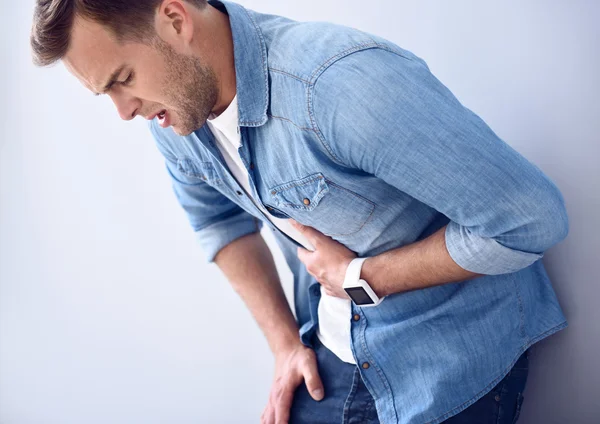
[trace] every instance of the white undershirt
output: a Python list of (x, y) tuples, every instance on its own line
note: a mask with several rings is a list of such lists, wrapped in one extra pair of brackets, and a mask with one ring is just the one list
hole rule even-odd
[[(314, 250), (310, 242), (291, 225), (288, 219), (284, 219), (273, 216), (266, 210), (262, 204), (252, 197), (248, 179), (248, 172), (242, 161), (238, 150), (241, 143), (241, 138), (239, 133), (238, 118), (237, 94), (224, 112), (217, 116), (212, 113), (206, 121), (214, 136), (217, 146), (221, 152), (232, 174), (246, 194), (273, 224), (283, 232), (303, 246), (310, 250)], [(316, 332), (320, 342), (324, 345), (343, 361), (348, 363), (355, 364), (350, 345), (350, 332), (351, 304), (349, 299), (343, 299), (327, 295), (321, 285), (321, 296), (318, 307), (319, 327)]]

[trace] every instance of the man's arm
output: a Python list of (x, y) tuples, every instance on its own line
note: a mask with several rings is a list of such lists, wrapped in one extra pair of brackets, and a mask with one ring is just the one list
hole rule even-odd
[[(481, 275), (461, 268), (450, 256), (446, 247), (444, 235), (447, 225), (423, 240), (367, 258), (362, 266), (361, 277), (367, 281), (376, 294), (380, 297), (402, 292), (471, 279)], [(298, 223), (292, 220), (292, 225), (306, 237), (315, 248), (314, 252), (298, 247), (298, 257), (306, 266), (308, 271), (323, 287), (328, 295), (347, 298), (342, 286), (349, 263), (356, 257), (355, 253), (342, 244), (312, 228)]]
[(299, 343), (298, 327), (282, 289), (272, 255), (260, 233), (256, 232), (237, 239), (227, 245), (218, 252), (214, 260), (253, 315), (264, 334), (274, 355), (294, 347)]
[(423, 240), (395, 249), (387, 251), (379, 255), (367, 258), (363, 264), (361, 271), (361, 278), (365, 279), (374, 290), (378, 296), (382, 296), (449, 283), (469, 280), (482, 275), (468, 271), (462, 268), (451, 258), (446, 247), (445, 237), (446, 225), (439, 230)]
[[(363, 264), (360, 276), (366, 280), (379, 297), (444, 284), (470, 280), (482, 275), (463, 269), (451, 258), (447, 248), (444, 235), (447, 225), (424, 239), (368, 258)], [(314, 252), (298, 247), (298, 256), (305, 265), (308, 271), (324, 288), (327, 294), (345, 299), (347, 296), (342, 287), (346, 270), (356, 254), (342, 244), (312, 228), (300, 224), (295, 221), (291, 223), (315, 246)]]
[(260, 233), (256, 232), (236, 239), (218, 251), (214, 260), (250, 310), (266, 337), (275, 357), (275, 375), (268, 402), (261, 417), (261, 424), (270, 424), (288, 421), (294, 393), (297, 387), (304, 381), (313, 398), (320, 401), (323, 397), (323, 387), (319, 375), (314, 351), (304, 346), (299, 339), (298, 327), (290, 309), (281, 285), (272, 255)]
[[(402, 248), (370, 261), (365, 272), (377, 281), (381, 277), (372, 265), (377, 262), (401, 278), (401, 285), (420, 284), (417, 278), (426, 278), (423, 287), (475, 274), (493, 275), (514, 272), (532, 264), (543, 256), (544, 251), (563, 239), (568, 231), (568, 220), (563, 197), (553, 182), (536, 167), (497, 136), (484, 121), (459, 102), (454, 96), (431, 72), (423, 60), (389, 43), (384, 48), (376, 47), (353, 52), (330, 64), (314, 82), (311, 115), (315, 131), (332, 158), (344, 166), (371, 174), (449, 218), (450, 222), (437, 236), (445, 236), (445, 246), (436, 238)], [(450, 258), (461, 268), (473, 274), (464, 273), (450, 262)], [(413, 257), (427, 254), (430, 259)], [(441, 259), (444, 269), (438, 267)]]
[(274, 378), (268, 402), (262, 417), (262, 423), (287, 422), (295, 390), (304, 381), (314, 399), (319, 401), (323, 396), (323, 388), (319, 375), (314, 351), (304, 346), (299, 339), (298, 328), (282, 289), (271, 253), (260, 234), (261, 222), (243, 210), (212, 187), (202, 181), (186, 175), (179, 171), (176, 164), (167, 160), (167, 169), (172, 178), (174, 191), (190, 222), (202, 247), (208, 262), (216, 262), (252, 313), (267, 339), (275, 358)]
[(209, 169), (202, 169), (202, 163), (189, 158), (179, 158), (171, 152), (174, 141), (170, 139), (151, 121), (150, 128), (159, 149), (165, 158), (165, 165), (170, 176), (175, 196), (185, 213), (208, 262), (214, 262), (219, 266), (248, 307), (264, 333), (275, 356), (275, 374), (270, 396), (261, 420), (262, 424), (272, 424), (276, 422), (287, 422), (295, 390), (304, 380), (313, 399), (320, 400), (323, 396), (323, 387), (319, 375), (314, 351), (304, 346), (299, 339), (298, 328), (282, 289), (271, 253), (260, 234), (262, 223), (205, 181), (215, 176)]

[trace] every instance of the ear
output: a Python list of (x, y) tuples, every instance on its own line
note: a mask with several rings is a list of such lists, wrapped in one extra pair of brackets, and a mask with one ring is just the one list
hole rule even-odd
[(163, 0), (159, 6), (155, 18), (155, 26), (158, 36), (166, 42), (172, 45), (179, 53), (186, 53), (192, 41), (194, 32), (194, 22), (192, 18), (192, 13), (191, 6), (183, 0)]

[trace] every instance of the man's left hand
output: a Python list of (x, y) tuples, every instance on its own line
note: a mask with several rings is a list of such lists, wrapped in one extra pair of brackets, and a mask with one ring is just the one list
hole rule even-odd
[(323, 234), (314, 228), (301, 224), (290, 218), (292, 225), (306, 237), (315, 248), (314, 252), (298, 246), (297, 256), (305, 265), (309, 274), (313, 276), (323, 287), (325, 292), (329, 295), (346, 299), (350, 299), (342, 287), (344, 281), (346, 270), (349, 264), (357, 255), (342, 244)]

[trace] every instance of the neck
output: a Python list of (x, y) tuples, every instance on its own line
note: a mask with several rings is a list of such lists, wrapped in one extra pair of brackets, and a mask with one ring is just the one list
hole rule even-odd
[(218, 96), (217, 101), (211, 112), (218, 116), (226, 109), (233, 99), (236, 93), (236, 82), (234, 56), (233, 41), (228, 15), (209, 5), (198, 16), (198, 28), (200, 28), (200, 34), (197, 38), (198, 50), (212, 67), (217, 77), (218, 91)]

